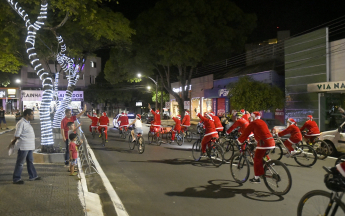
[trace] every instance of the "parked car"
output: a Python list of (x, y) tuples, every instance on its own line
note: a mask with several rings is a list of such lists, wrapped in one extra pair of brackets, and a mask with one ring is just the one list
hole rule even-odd
[[(118, 120), (120, 116), (120, 114), (117, 115), (117, 116), (113, 118), (113, 127), (115, 128), (119, 128)], [(135, 114), (127, 114), (129, 122), (129, 124), (133, 122), (135, 118)]]
[(328, 143), (330, 145), (331, 155), (335, 155), (338, 153), (345, 153), (345, 122), (343, 122), (336, 130), (332, 130), (323, 132), (320, 134), (319, 139), (324, 141)]

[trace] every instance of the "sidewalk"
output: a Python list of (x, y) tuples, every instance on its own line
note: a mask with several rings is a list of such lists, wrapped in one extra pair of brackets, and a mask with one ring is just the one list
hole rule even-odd
[[(74, 216), (85, 215), (84, 209), (81, 201), (79, 198), (78, 186), (80, 189), (80, 183), (76, 176), (69, 176), (67, 169), (62, 163), (48, 164), (34, 164), (38, 174), (43, 180), (38, 181), (28, 181), (28, 175), (25, 163), (22, 174), (22, 179), (26, 182), (22, 185), (18, 185), (12, 184), (12, 176), (14, 169), (16, 158), (16, 154), (8, 156), (7, 146), (9, 145), (11, 139), (13, 139), (14, 130), (0, 135), (0, 184), (0, 216), (12, 215), (40, 215), (44, 216), (51, 215), (59, 215), (64, 216), (69, 215)], [(38, 143), (40, 132), (40, 127), (39, 120), (34, 120), (32, 123), (36, 137), (36, 148), (40, 148), (40, 143)], [(6, 115), (6, 120), (10, 129), (13, 129), (16, 123), (13, 116), (13, 120), (10, 115)]]
[(6, 124), (7, 128), (8, 128), (10, 129), (6, 129), (6, 128), (2, 123), (1, 125), (2, 131), (0, 128), (0, 135), (10, 131), (14, 129), (15, 129), (16, 124), (17, 122), (15, 120), (15, 115), (5, 114)]

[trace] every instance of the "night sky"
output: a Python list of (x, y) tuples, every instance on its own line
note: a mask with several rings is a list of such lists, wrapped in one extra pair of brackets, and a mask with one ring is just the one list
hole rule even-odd
[[(256, 14), (258, 18), (257, 27), (250, 37), (248, 42), (258, 42), (272, 38), (275, 38), (277, 30), (291, 30), (291, 36), (327, 22), (345, 15), (345, 0), (334, 0), (330, 1), (322, 0), (260, 0), (233, 0), (244, 12)], [(119, 5), (115, 2), (111, 3), (110, 7), (117, 11), (122, 12), (128, 19), (133, 20), (143, 11), (154, 6), (157, 0), (119, 0)]]

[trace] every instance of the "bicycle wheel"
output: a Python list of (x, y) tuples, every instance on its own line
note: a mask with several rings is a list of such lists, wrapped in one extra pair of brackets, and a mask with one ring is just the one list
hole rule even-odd
[(154, 138), (151, 132), (149, 130), (148, 135), (148, 140), (149, 144), (152, 144)]
[(167, 142), (170, 143), (171, 143), (172, 132), (171, 131), (167, 133), (166, 138)]
[(195, 141), (192, 147), (192, 153), (194, 160), (198, 160), (200, 158), (201, 152), (201, 140), (198, 139), (196, 142)]
[(136, 143), (131, 140), (133, 140), (132, 135), (129, 135), (128, 138), (129, 146), (130, 150), (132, 150), (136, 147), (135, 146)]
[(183, 133), (178, 133), (176, 136), (176, 141), (179, 146), (181, 146), (183, 143), (183, 138), (184, 140), (183, 135)]
[(95, 132), (93, 128), (92, 130), (92, 137), (94, 140), (95, 136)]
[(155, 133), (156, 140), (156, 144), (159, 146), (160, 146), (162, 142), (162, 138), (160, 133), (158, 131), (156, 135)]
[(225, 141), (225, 142), (221, 144), (223, 148), (224, 152), (224, 160), (228, 162), (229, 162), (232, 156), (234, 155), (235, 149), (234, 145), (229, 141)]
[(317, 155), (317, 158), (322, 160), (326, 159), (329, 154), (330, 156), (330, 149), (329, 145), (325, 142), (321, 140), (319, 140), (314, 143), (316, 144), (313, 144), (313, 148), (315, 151)]
[(144, 138), (141, 136), (137, 138), (138, 140), (137, 139), (138, 150), (139, 154), (142, 154), (145, 150)]
[(247, 181), (249, 177), (250, 171), (250, 166), (247, 157), (243, 156), (240, 152), (237, 152), (231, 157), (230, 162), (230, 172), (235, 181), (239, 183), (243, 183)]
[(288, 193), (290, 191), (292, 183), (292, 178), (290, 173), (288, 169), (284, 163), (278, 160), (269, 160), (271, 161), (265, 163), (265, 174), (263, 175), (263, 179), (266, 186), (273, 194), (280, 195), (284, 195)]
[(192, 138), (192, 134), (188, 131), (186, 133), (186, 138), (188, 142), (191, 142), (193, 137)]
[(314, 165), (315, 164), (317, 160), (317, 156), (316, 153), (312, 147), (308, 145), (301, 145), (296, 149), (297, 153), (293, 155), (294, 160), (300, 165), (305, 167), (309, 167)]
[(320, 215), (330, 215), (332, 214), (334, 210), (335, 204), (338, 204), (338, 208), (334, 215), (336, 216), (345, 215), (345, 207), (344, 203), (341, 202), (341, 200), (335, 199), (333, 204), (330, 203), (331, 197), (331, 193), (324, 191), (319, 190), (315, 190), (307, 193), (303, 196), (299, 202), (297, 210), (297, 216)]
[(105, 136), (104, 129), (102, 129), (102, 145), (105, 146), (105, 142), (106, 142)]
[(271, 160), (280, 160), (282, 158), (283, 154), (282, 146), (281, 145), (279, 141), (277, 144), (276, 142), (275, 148), (271, 149), (270, 153), (268, 155)]
[(337, 160), (336, 159), (335, 166), (340, 163), (345, 162), (345, 155), (340, 156)]
[(209, 156), (213, 165), (217, 167), (221, 166), (223, 164), (224, 158), (224, 152), (222, 148), (219, 144), (213, 143), (213, 146), (211, 143), (211, 148), (209, 152), (210, 154)]

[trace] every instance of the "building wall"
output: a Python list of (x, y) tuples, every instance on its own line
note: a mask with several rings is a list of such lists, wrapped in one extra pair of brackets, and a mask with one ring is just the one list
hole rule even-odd
[[(95, 79), (97, 75), (101, 72), (101, 58), (97, 57), (88, 57), (85, 62), (85, 65), (81, 73), (80, 79), (79, 79), (77, 83), (76, 88), (81, 88), (81, 89), (85, 88), (92, 83), (95, 83)], [(41, 81), (37, 75), (32, 67), (28, 66), (26, 67), (22, 67), (21, 72), (21, 81), (22, 83), (21, 87), (24, 88), (39, 88), (42, 86)], [(66, 78), (64, 80), (64, 73), (62, 72), (59, 77), (59, 88), (66, 88), (68, 84), (68, 82)], [(49, 64), (50, 71), (55, 71), (55, 68), (54, 64)], [(57, 69), (58, 70), (62, 69), (61, 68), (58, 64)], [(91, 66), (91, 62), (93, 62), (94, 67)], [(43, 66), (47, 69), (48, 66)], [(29, 73), (35, 73), (35, 74), (27, 74)], [(30, 75), (33, 77), (29, 78)]]
[(345, 48), (344, 50), (345, 39), (341, 39), (330, 43), (330, 54), (331, 52), (330, 61), (330, 81), (345, 81)]

